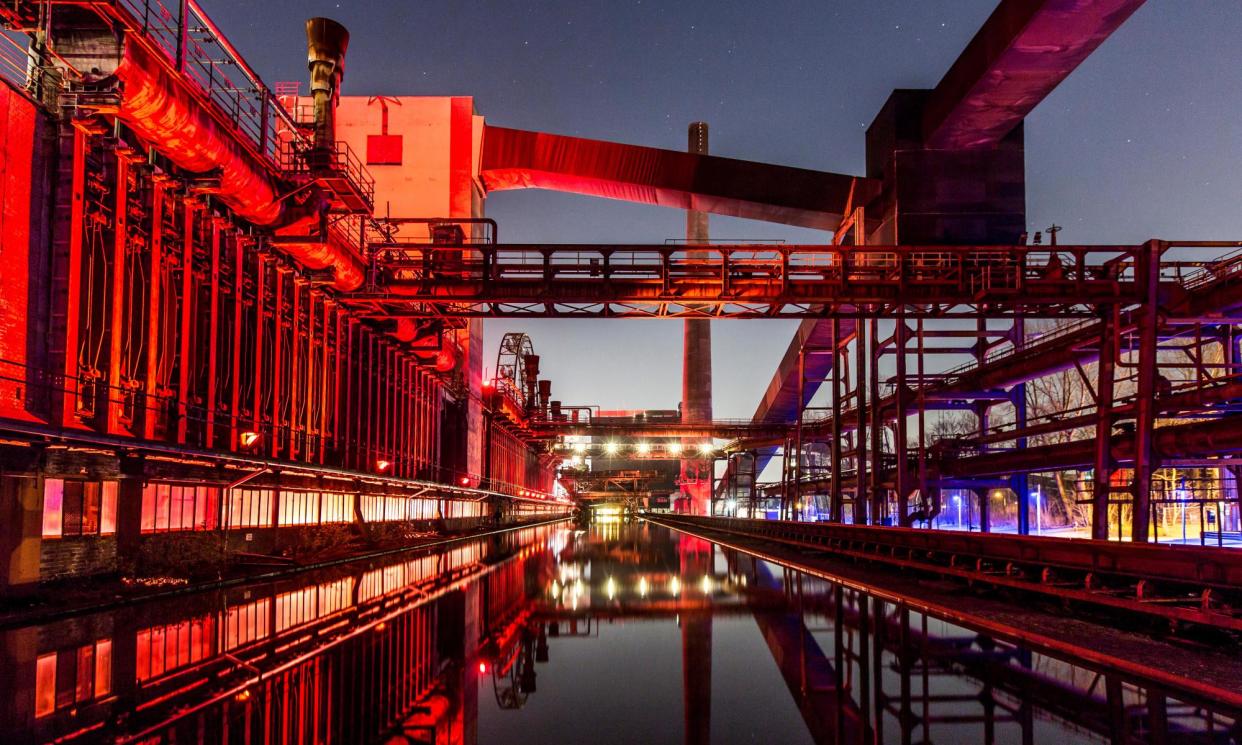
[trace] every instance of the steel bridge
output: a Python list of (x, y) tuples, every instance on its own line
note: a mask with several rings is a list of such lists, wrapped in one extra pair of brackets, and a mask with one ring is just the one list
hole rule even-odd
[[(660, 475), (641, 460), (678, 460), (674, 526), (730, 540), (864, 561), (1110, 613), (1238, 633), (1238, 560), (1227, 551), (1170, 544), (1170, 515), (1198, 508), (1198, 536), (1242, 534), (1242, 243), (1153, 239), (1139, 245), (1062, 245), (1027, 234), (1024, 117), (1142, 5), (1142, 0), (1004, 0), (933, 90), (895, 90), (865, 132), (866, 172), (844, 175), (709, 155), (704, 123), (692, 125), (688, 152), (506, 128), (485, 122), (469, 97), (343, 96), (347, 30), (327, 18), (307, 21), (309, 96), (298, 85), (269, 87), (196, 0), (16, 0), (0, 6), (0, 155), (5, 175), (0, 263), (0, 591), (28, 592), (155, 566), (169, 545), (219, 553), (222, 562), (275, 561), (294, 543), (348, 529), (374, 542), (551, 518), (615, 493), (652, 508)], [(505, 340), (492, 379), (484, 379), (483, 320), (495, 318), (684, 319), (688, 325), (682, 403), (668, 419), (577, 418), (553, 396), (527, 334)], [(686, 243), (583, 245), (505, 243), (482, 209), (488, 197), (515, 188), (540, 188), (687, 210)], [(712, 419), (708, 325), (711, 319), (795, 319), (801, 322), (749, 421)], [(705, 225), (709, 212), (832, 231), (829, 245), (711, 243)], [(1082, 539), (1038, 537), (1049, 489)], [(983, 535), (931, 529), (963, 502)], [(448, 152), (427, 153), (407, 143), (429, 127)], [(590, 437), (590, 468), (557, 443)], [(717, 457), (728, 459), (714, 490), (703, 490)], [(611, 441), (641, 467), (606, 461)], [(769, 638), (804, 631), (769, 618)], [(759, 482), (770, 462), (780, 466), (774, 485)], [(669, 444), (649, 454), (637, 447), (655, 437)]]

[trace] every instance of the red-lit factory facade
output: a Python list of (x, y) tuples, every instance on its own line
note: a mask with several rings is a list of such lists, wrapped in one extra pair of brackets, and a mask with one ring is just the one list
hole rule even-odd
[[(312, 95), (269, 91), (193, 2), (169, 9), (156, 2), (124, 2), (103, 6), (22, 2), (4, 10), (6, 63), (20, 38), (47, 44), (46, 64), (0, 83), (3, 162), (0, 323), (0, 489), (5, 507), (0, 587), (116, 569), (156, 533), (182, 531), (243, 532), (246, 550), (277, 550), (282, 529), (312, 525), (425, 521), (451, 525), (566, 510), (551, 499), (552, 472), (514, 418), (484, 416), (481, 322), (391, 322), (343, 301), (341, 293), (364, 285), (371, 243), (397, 240), (426, 243), (445, 231), (480, 231), (481, 187), (472, 176), (481, 127), (469, 98), (399, 99), (340, 98), (339, 88), (347, 35), (334, 24), (310, 28)], [(388, 133), (420, 124), (420, 139)], [(380, 223), (372, 212), (415, 218)]]

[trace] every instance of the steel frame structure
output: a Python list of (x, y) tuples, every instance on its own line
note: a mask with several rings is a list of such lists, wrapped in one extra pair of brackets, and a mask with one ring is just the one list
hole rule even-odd
[(371, 307), (389, 317), (670, 318), (823, 318), (834, 314), (865, 317), (894, 315), (903, 307), (909, 317), (947, 318), (979, 315), (981, 309), (997, 306), (1036, 317), (1086, 317), (1098, 306), (1141, 302), (1151, 290), (1140, 283), (1145, 252), (1142, 246), (1067, 246), (1054, 249), (1026, 246), (839, 246), (705, 245), (692, 247), (661, 245), (464, 245), (452, 246), (411, 246), (387, 253), (377, 285), (345, 294), (345, 303)]

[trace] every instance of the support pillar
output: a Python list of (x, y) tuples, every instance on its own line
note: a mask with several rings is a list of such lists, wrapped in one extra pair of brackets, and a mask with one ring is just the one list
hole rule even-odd
[(841, 477), (842, 457), (842, 398), (843, 394), (842, 381), (842, 367), (846, 362), (846, 358), (841, 349), (840, 328), (840, 320), (834, 316), (831, 320), (832, 339), (834, 360), (832, 366), (832, 397), (830, 455), (830, 511), (832, 522), (843, 522), (843, 481)]
[(124, 403), (125, 377), (129, 371), (124, 369), (122, 357), (130, 329), (125, 325), (126, 295), (126, 262), (128, 231), (128, 195), (129, 168), (128, 153), (123, 149), (119, 148), (114, 151), (115, 166), (113, 242), (111, 264), (108, 372), (105, 402), (107, 414), (106, 419), (106, 431), (110, 434), (118, 435), (128, 434), (122, 425)]
[(1155, 421), (1154, 400), (1159, 372), (1157, 367), (1159, 266), (1164, 246), (1160, 241), (1148, 241), (1143, 248), (1140, 276), (1145, 288), (1144, 303), (1140, 306), (1138, 376), (1135, 408), (1136, 408), (1132, 521), (1132, 542), (1145, 542), (1149, 541), (1151, 479), (1154, 468), (1153, 434)]
[(1096, 422), (1092, 502), (1091, 537), (1097, 540), (1108, 540), (1112, 459), (1111, 455), (1113, 418), (1112, 414), (1114, 395), (1115, 367), (1118, 351), (1118, 321), (1116, 308), (1108, 308), (1103, 317), (1096, 385)]
[(0, 470), (0, 592), (5, 595), (25, 588), (34, 587), (40, 579), (40, 564), (42, 533), (43, 479), (32, 474), (17, 474)]
[(895, 388), (895, 407), (894, 446), (896, 475), (897, 509), (896, 525), (907, 526), (911, 523), (909, 505), (910, 488), (907, 455), (908, 441), (907, 392), (907, 370), (906, 349), (908, 330), (903, 310), (898, 316), (894, 330), (896, 387)]
[[(1028, 535), (1030, 531), (1030, 495), (1029, 476), (1024, 473), (1010, 475), (1009, 484), (1017, 499), (1017, 527), (1019, 535)], [(1026, 385), (1020, 382), (1010, 390), (1010, 400), (1014, 410), (1014, 427), (1020, 430), (1026, 426), (1027, 416)], [(1019, 314), (1014, 317), (1011, 339), (1015, 352), (1021, 350), (1025, 343), (1025, 330), (1023, 317)], [(1015, 440), (1014, 447), (1020, 450), (1027, 448), (1027, 438), (1021, 437)]]
[(864, 318), (859, 318), (856, 327), (856, 340), (855, 361), (856, 365), (855, 396), (856, 427), (855, 434), (856, 491), (853, 508), (853, 523), (864, 524), (875, 518), (868, 515), (868, 491), (866, 445), (867, 416), (866, 369), (867, 325)]

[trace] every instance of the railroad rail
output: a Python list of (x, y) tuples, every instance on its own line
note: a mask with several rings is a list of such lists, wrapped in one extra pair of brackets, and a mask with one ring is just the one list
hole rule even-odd
[(762, 540), (937, 576), (1043, 596), (1047, 598), (1157, 620), (1178, 627), (1185, 625), (1242, 633), (1242, 553), (1206, 548), (929, 530), (663, 514), (644, 517), (672, 528)]

